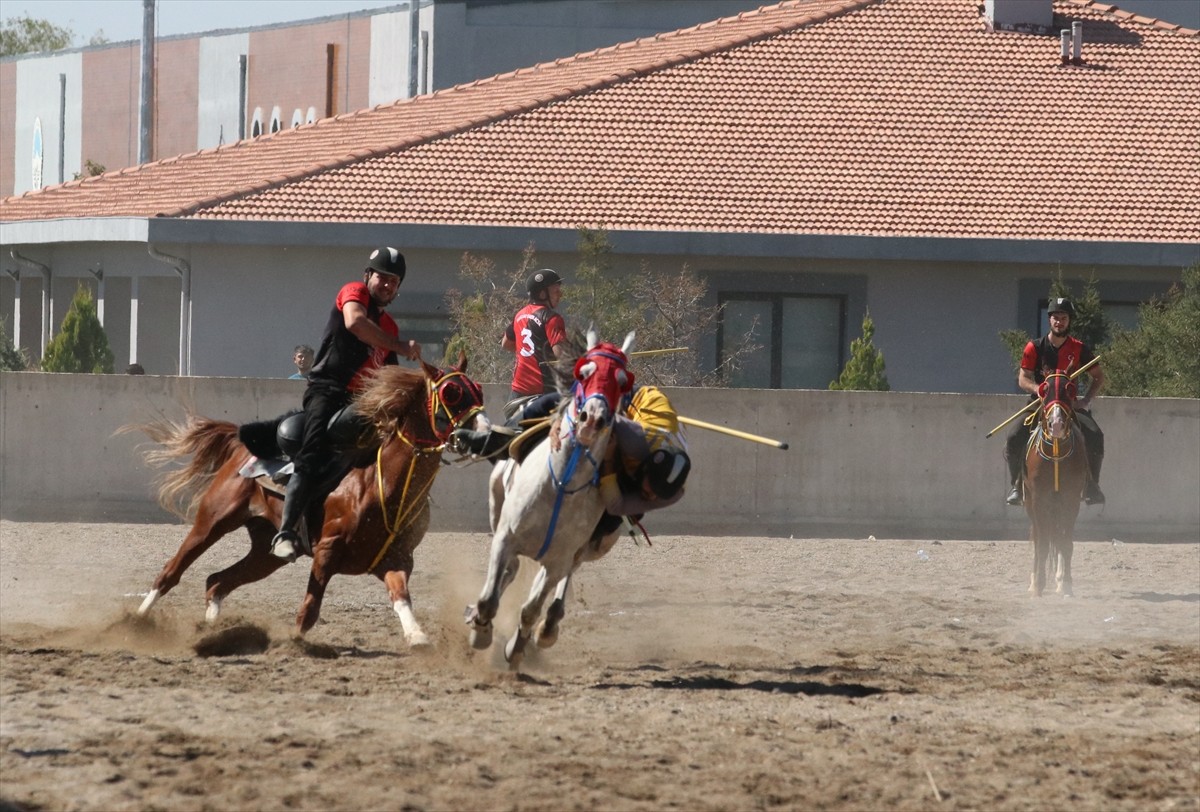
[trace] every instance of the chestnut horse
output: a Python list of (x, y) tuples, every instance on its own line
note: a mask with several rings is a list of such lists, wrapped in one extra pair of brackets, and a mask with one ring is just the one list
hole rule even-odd
[(1027, 446), (1024, 503), (1032, 524), (1031, 537), (1034, 549), (1033, 566), (1029, 591), (1040, 598), (1046, 585), (1046, 567), (1048, 562), (1056, 567), (1056, 591), (1066, 597), (1072, 594), (1071, 563), (1074, 529), (1089, 471), (1084, 437), (1076, 422), (1072, 405), (1076, 394), (1076, 385), (1067, 374), (1056, 373), (1047, 377), (1039, 390), (1041, 405), (1033, 417), (1037, 422)]
[[(428, 528), (430, 517), (428, 493), (441, 465), (441, 455), (451, 431), (459, 427), (488, 430), (481, 388), (465, 375), (466, 358), (461, 353), (457, 367), (444, 371), (422, 361), (420, 372), (392, 365), (379, 369), (354, 399), (354, 407), (376, 430), (378, 451), (368, 450), (367, 463), (351, 469), (325, 500), (319, 539), (313, 545), (313, 559), (307, 591), (296, 619), (300, 636), (316, 623), (326, 587), (334, 574), (373, 574), (384, 582), (408, 643), (414, 646), (430, 642), (413, 615), (409, 590), (414, 551)], [(254, 457), (238, 437), (238, 427), (233, 423), (191, 416), (185, 425), (157, 423), (139, 427), (163, 448), (146, 453), (147, 462), (160, 466), (190, 457), (186, 466), (165, 476), (159, 491), (160, 504), (184, 518), (194, 517), (194, 523), (174, 557), (167, 562), (138, 611), (141, 616), (177, 584), (191, 564), (221, 537), (242, 526), (248, 530), (252, 546), (244, 558), (206, 579), (206, 620), (216, 621), (223, 599), (240, 586), (263, 579), (287, 563), (269, 552), (282, 510), (282, 491), (239, 472)]]
[[(506, 644), (504, 656), (514, 670), (518, 667), (527, 641), (533, 636), (540, 647), (549, 647), (556, 639), (558, 622), (563, 618), (567, 584), (605, 509), (597, 487), (615, 416), (620, 409), (622, 397), (632, 389), (633, 375), (626, 369), (634, 334), (630, 332), (621, 348), (599, 341), (594, 331), (588, 331), (588, 348), (574, 364), (574, 382), (568, 395), (564, 396), (550, 427), (548, 440), (541, 440), (519, 462), (520, 450), (494, 467), (490, 479), (489, 509), (493, 534), (486, 578), (478, 603), (466, 609), (472, 647), (486, 650), (492, 643), (492, 625), (502, 593), (515, 576), (520, 555), (539, 566), (534, 583), (520, 613), (519, 627)], [(555, 598), (543, 619), (539, 621), (544, 603), (553, 591)]]

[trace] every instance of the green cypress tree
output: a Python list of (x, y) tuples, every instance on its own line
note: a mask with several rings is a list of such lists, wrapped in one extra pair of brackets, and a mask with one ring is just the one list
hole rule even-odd
[(59, 334), (48, 343), (41, 365), (42, 369), (49, 372), (69, 372), (112, 373), (114, 357), (103, 328), (98, 318), (92, 294), (85, 284), (80, 284), (64, 319)]
[(9, 334), (6, 321), (0, 318), (0, 370), (13, 371), (23, 371), (29, 368), (28, 360), (24, 352), (15, 346)]
[(831, 390), (888, 391), (890, 387), (886, 377), (885, 364), (882, 352), (873, 346), (874, 325), (868, 310), (864, 316), (862, 324), (862, 337), (852, 342), (850, 356), (840, 376), (828, 385)]

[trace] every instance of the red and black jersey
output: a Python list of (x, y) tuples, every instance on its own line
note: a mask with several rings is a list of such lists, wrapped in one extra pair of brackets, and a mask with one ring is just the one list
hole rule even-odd
[(1069, 335), (1060, 347), (1054, 347), (1048, 335), (1027, 343), (1022, 359), (1021, 368), (1032, 372), (1036, 383), (1041, 384), (1048, 375), (1057, 372), (1071, 374), (1094, 359), (1094, 354), (1089, 346)]
[(356, 302), (366, 307), (368, 318), (391, 336), (398, 337), (400, 331), (393, 319), (374, 302), (365, 283), (351, 282), (342, 287), (337, 295), (309, 376), (309, 384), (327, 384), (353, 392), (361, 388), (365, 373), (384, 365), (398, 363), (396, 354), (364, 343), (345, 327), (343, 307), (350, 302)]
[(536, 395), (556, 391), (553, 377), (547, 365), (554, 357), (550, 349), (565, 339), (565, 322), (562, 316), (550, 308), (540, 303), (530, 303), (517, 312), (506, 331), (507, 338), (516, 344), (516, 362), (512, 382), (512, 391), (524, 395)]

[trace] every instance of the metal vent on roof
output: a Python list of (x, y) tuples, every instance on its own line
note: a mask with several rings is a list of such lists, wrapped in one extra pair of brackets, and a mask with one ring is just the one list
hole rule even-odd
[(1052, 0), (984, 0), (984, 15), (989, 28), (994, 31), (1007, 31), (1037, 34), (1053, 34), (1053, 9)]

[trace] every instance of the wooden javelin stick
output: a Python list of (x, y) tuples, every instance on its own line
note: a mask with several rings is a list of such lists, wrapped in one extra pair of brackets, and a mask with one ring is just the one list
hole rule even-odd
[[(998, 431), (1013, 421), (1033, 408), (1040, 404), (1040, 400), (1035, 400), (1030, 402), (1020, 410), (993, 429), (985, 436), (985, 439), (991, 437)], [(1073, 380), (1100, 360), (1100, 356), (1096, 355), (1093, 359), (1070, 375), (1068, 379)]]
[(678, 421), (684, 424), (706, 429), (738, 438), (761, 443), (785, 450), (789, 448), (788, 443), (716, 425), (684, 416), (678, 416)]
[(636, 351), (629, 353), (630, 356), (646, 356), (680, 352), (688, 351), (689, 347), (676, 347), (670, 348), (652, 350)]

